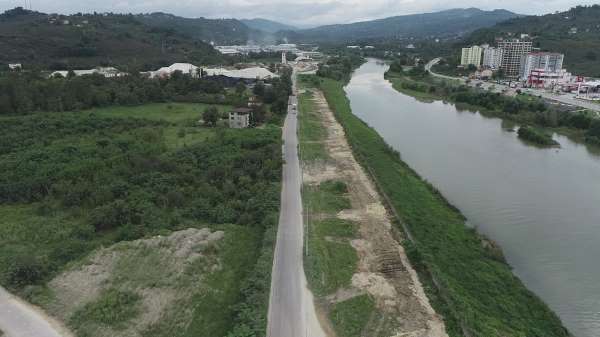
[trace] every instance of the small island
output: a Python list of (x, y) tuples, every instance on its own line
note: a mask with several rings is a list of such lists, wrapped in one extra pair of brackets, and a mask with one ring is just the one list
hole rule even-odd
[(518, 131), (518, 137), (524, 140), (541, 146), (548, 147), (560, 147), (560, 143), (554, 140), (551, 135), (535, 129), (535, 128), (528, 126), (521, 126)]

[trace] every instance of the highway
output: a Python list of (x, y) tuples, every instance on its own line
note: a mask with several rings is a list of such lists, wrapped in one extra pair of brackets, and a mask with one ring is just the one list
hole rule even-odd
[(71, 337), (72, 335), (63, 328), (59, 323), (48, 317), (40, 310), (22, 301), (9, 293), (4, 289), (0, 287), (0, 329), (4, 332), (6, 337)]
[(301, 172), (298, 154), (297, 121), (297, 97), (294, 95), (289, 98), (288, 113), (284, 123), (283, 132), (283, 154), (284, 158), (280, 216), (273, 264), (267, 333), (267, 337), (326, 337), (321, 327), (314, 307), (312, 295), (308, 289), (303, 267), (303, 223), (301, 193)]

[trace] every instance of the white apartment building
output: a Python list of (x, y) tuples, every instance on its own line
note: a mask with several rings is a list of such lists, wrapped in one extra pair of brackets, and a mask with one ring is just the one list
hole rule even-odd
[(501, 65), (502, 61), (503, 54), (503, 50), (499, 48), (489, 47), (484, 49), (483, 56), (483, 66), (490, 69), (495, 70), (499, 69)]
[(479, 46), (473, 46), (469, 48), (463, 48), (462, 51), (461, 61), (461, 65), (466, 66), (471, 65), (480, 66), (482, 58), (483, 48)]
[(521, 60), (520, 75), (521, 79), (526, 80), (529, 76), (532, 70), (541, 70), (548, 73), (557, 73), (562, 69), (563, 65), (564, 55), (559, 53), (547, 52), (536, 52), (523, 55)]
[(501, 66), (500, 68), (504, 71), (506, 77), (516, 79), (520, 76), (521, 60), (522, 56), (531, 53), (532, 49), (532, 41), (522, 41), (518, 39), (510, 39), (508, 40), (503, 40), (498, 43), (498, 48), (503, 50)]

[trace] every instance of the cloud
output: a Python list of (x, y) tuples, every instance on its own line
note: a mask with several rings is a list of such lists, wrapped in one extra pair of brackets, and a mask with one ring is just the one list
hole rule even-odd
[(92, 0), (0, 0), (0, 9), (4, 10), (17, 6), (23, 6), (30, 1), (34, 9), (44, 12), (71, 13), (82, 12), (112, 12), (135, 13), (160, 11), (188, 17), (231, 18), (249, 18), (260, 17), (303, 26), (337, 23), (346, 23), (398, 15), (430, 12), (453, 8), (475, 7), (488, 10), (502, 8), (525, 14), (542, 14), (566, 9), (579, 4), (592, 4), (598, 0), (505, 0), (501, 2), (494, 0), (331, 0), (178, 0), (106, 0), (102, 1)]

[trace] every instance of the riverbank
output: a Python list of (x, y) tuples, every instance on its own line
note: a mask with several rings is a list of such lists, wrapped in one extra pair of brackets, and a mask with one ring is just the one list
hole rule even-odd
[(595, 118), (595, 113), (584, 110), (573, 112), (560, 107), (546, 104), (541, 98), (533, 96), (521, 94), (514, 97), (510, 97), (499, 94), (471, 88), (449, 80), (435, 78), (425, 72), (414, 70), (407, 72), (391, 71), (385, 72), (385, 78), (390, 81), (397, 91), (424, 101), (442, 100), (452, 102), (463, 109), (477, 111), (486, 116), (500, 118), (521, 124), (528, 124), (567, 136), (573, 140), (595, 146), (600, 145), (600, 119)]
[(392, 217), (386, 210), (379, 194), (365, 171), (356, 160), (347, 141), (342, 127), (335, 118), (322, 92), (309, 83), (301, 82), (302, 91), (299, 102), (299, 134), (303, 171), (303, 196), (307, 230), (305, 268), (309, 285), (316, 298), (331, 336), (347, 337), (382, 336), (448, 337), (444, 330), (444, 324), (432, 308), (400, 242), (390, 221)]
[(387, 202), (390, 209), (399, 221), (394, 225), (403, 229), (411, 240), (404, 243), (412, 263), (420, 273), (430, 299), (436, 311), (444, 316), (448, 333), (452, 336), (569, 336), (556, 315), (536, 296), (524, 287), (520, 280), (513, 275), (510, 268), (504, 261), (501, 254), (490, 241), (483, 239), (476, 231), (465, 226), (465, 219), (459, 211), (447, 202), (435, 188), (421, 178), (401, 160), (397, 152), (390, 148), (374, 130), (352, 114), (342, 83), (324, 78), (320, 85), (337, 119), (344, 128), (348, 140), (357, 159), (376, 181)]

